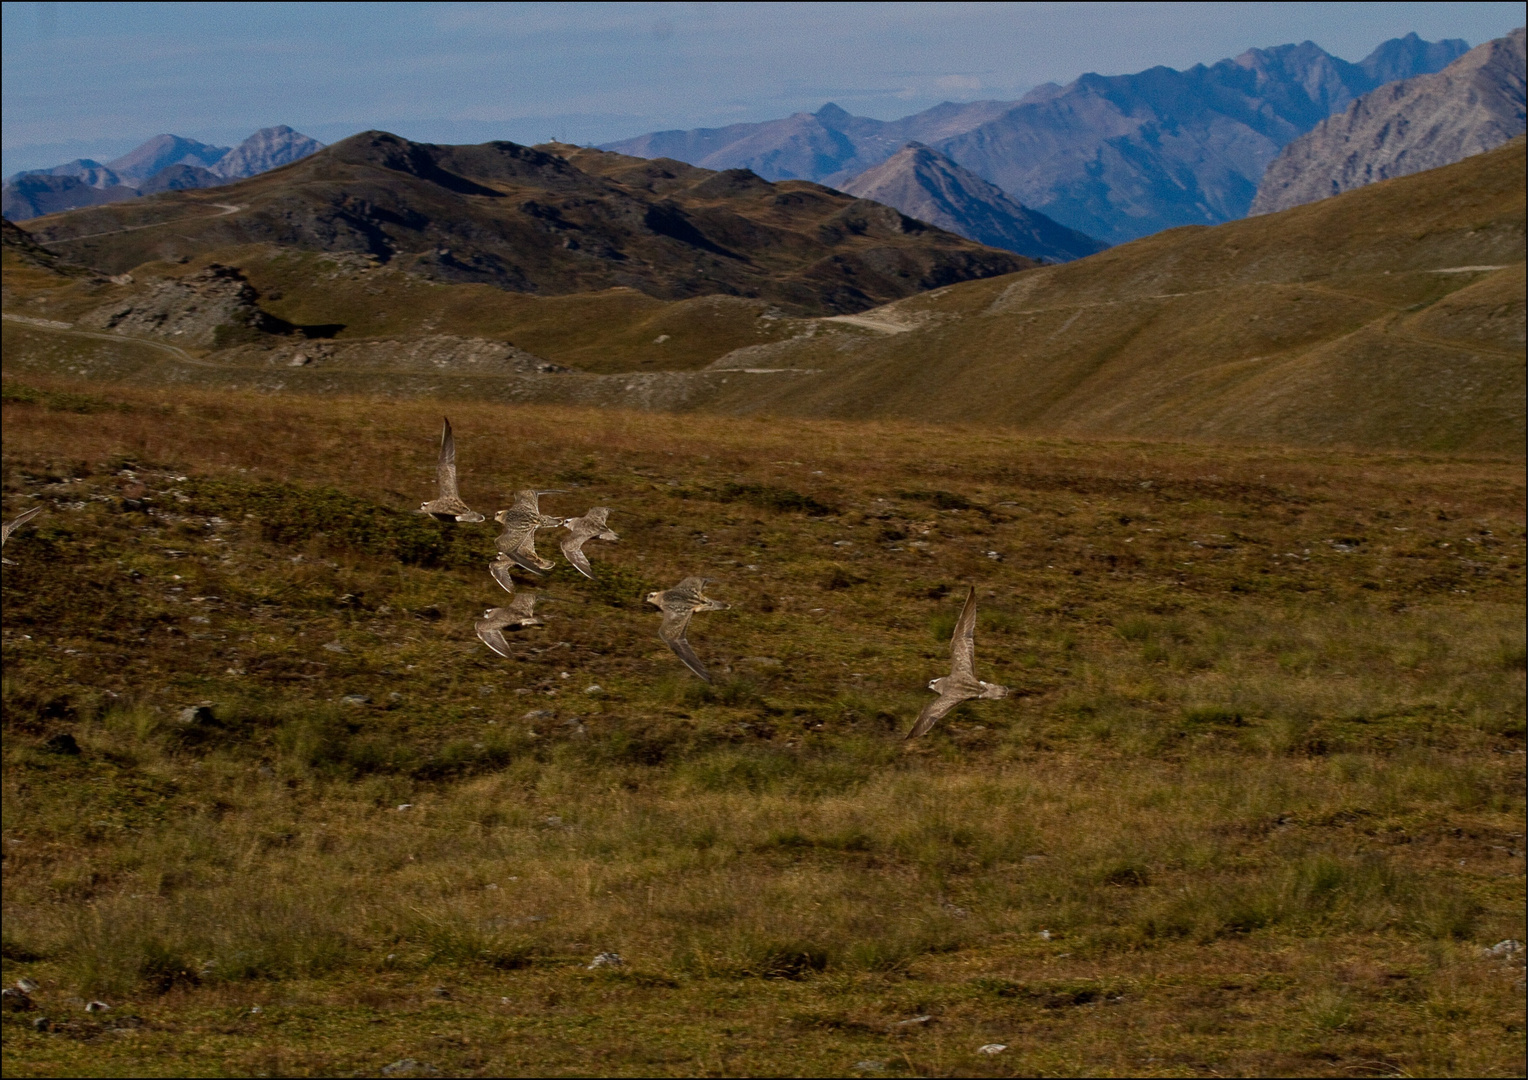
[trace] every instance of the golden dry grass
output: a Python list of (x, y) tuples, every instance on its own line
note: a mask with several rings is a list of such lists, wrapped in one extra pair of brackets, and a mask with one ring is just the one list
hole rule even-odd
[[(621, 543), (589, 545), (600, 579), (587, 584), (562, 566), (546, 584), (548, 626), (517, 636), (518, 658), (500, 661), (471, 637), (470, 620), (502, 595), (484, 573), (492, 529), (442, 526), (405, 513), (429, 492), (440, 405), (130, 389), (32, 379), (4, 384), (5, 516), (40, 497), (52, 510), (6, 546), (3, 974), (38, 979), (37, 1010), (4, 1015), (7, 1074), (365, 1073), (409, 1057), (451, 1074), (1323, 1074), (1513, 1074), (1522, 1072), (1522, 964), (1481, 949), (1523, 933), (1524, 484), (1519, 460), (1058, 440), (892, 423), (746, 420), (452, 403), (465, 498), (487, 511), (524, 484), (570, 489), (544, 502), (555, 513), (609, 504)], [(979, 669), (1017, 696), (963, 707), (919, 744), (899, 742), (944, 659), (961, 585), (980, 586)], [(734, 610), (696, 618), (691, 640), (720, 678), (705, 688), (662, 647), (640, 593), (704, 573)], [(600, 950), (621, 952), (623, 968), (585, 970)], [(89, 1017), (79, 1003), (97, 995), (114, 1009)]]

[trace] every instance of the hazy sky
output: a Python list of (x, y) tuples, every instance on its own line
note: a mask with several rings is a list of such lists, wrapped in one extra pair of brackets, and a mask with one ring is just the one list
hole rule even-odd
[(1475, 45), (1523, 23), (1522, 3), (677, 4), (53, 3), (5, 2), (1, 43), (4, 174), (84, 156), (106, 160), (163, 131), (229, 145), (262, 126), (285, 123), (326, 142), (372, 127), (427, 141), (607, 141), (656, 129), (720, 125), (814, 109), (831, 100), (860, 115), (893, 119), (946, 100), (1012, 99), (1040, 82), (1068, 82), (1085, 72), (1125, 73), (1163, 64), (1179, 69), (1235, 55), (1248, 48), (1310, 39), (1340, 57), (1357, 61), (1382, 41), (1414, 30), (1429, 40), (1457, 36)]

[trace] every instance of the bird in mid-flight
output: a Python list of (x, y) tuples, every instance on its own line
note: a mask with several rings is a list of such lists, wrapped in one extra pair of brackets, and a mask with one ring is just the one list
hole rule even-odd
[[(496, 542), (500, 556), (489, 567), (495, 578), (503, 586), (508, 576), (509, 564), (517, 565), (528, 572), (540, 575), (553, 568), (554, 563), (539, 556), (535, 549), (535, 534), (538, 529), (559, 527), (565, 519), (542, 514), (539, 509), (539, 496), (558, 492), (526, 489), (516, 492), (515, 503), (511, 508), (497, 512), (494, 519), (504, 527)], [(496, 568), (503, 568), (502, 577)]]
[(659, 636), (692, 672), (708, 683), (713, 681), (687, 640), (686, 631), (692, 615), (697, 612), (727, 610), (731, 605), (705, 597), (704, 589), (711, 579), (699, 577), (687, 577), (670, 590), (650, 592), (645, 600), (659, 608), (662, 614)]
[(1009, 688), (980, 681), (974, 674), (975, 652), (974, 632), (976, 617), (976, 591), (971, 587), (953, 633), (951, 647), (951, 674), (931, 680), (927, 687), (939, 696), (924, 707), (906, 738), (910, 739), (923, 735), (958, 704), (971, 699), (1000, 699), (1009, 696)]
[(483, 515), (470, 509), (459, 496), (455, 458), (455, 441), (449, 418), (444, 419), (441, 444), (437, 465), (438, 498), (421, 504), (419, 512), (429, 514), (441, 520), (464, 522), (480, 522), (485, 520)]
[(507, 607), (495, 607), (487, 610), (482, 618), (475, 621), (474, 626), (478, 637), (493, 651), (503, 657), (513, 658), (503, 631), (543, 625), (545, 621), (533, 614), (537, 596), (535, 592), (517, 594)]
[(606, 507), (593, 507), (583, 517), (564, 519), (563, 526), (571, 532), (561, 540), (561, 551), (571, 564), (588, 578), (593, 578), (592, 568), (587, 557), (582, 550), (583, 544), (592, 538), (610, 541), (619, 540), (618, 535), (607, 527), (607, 521), (610, 510)]

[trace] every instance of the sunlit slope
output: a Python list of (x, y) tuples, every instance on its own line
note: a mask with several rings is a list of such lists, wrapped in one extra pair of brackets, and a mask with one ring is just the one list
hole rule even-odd
[(887, 328), (850, 352), (820, 336), (774, 352), (774, 362), (832, 367), (831, 377), (798, 381), (765, 398), (737, 396), (726, 407), (841, 417), (919, 416), (938, 421), (979, 420), (1080, 434), (1139, 435), (1395, 447), (1521, 451), (1524, 430), (1524, 140), (1446, 168), (1391, 181), (1286, 212), (1218, 226), (1172, 230), (1071, 264), (939, 290), (864, 314)]

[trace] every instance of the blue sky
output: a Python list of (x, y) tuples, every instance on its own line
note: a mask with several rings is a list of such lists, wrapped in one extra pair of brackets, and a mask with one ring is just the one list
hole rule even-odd
[(0, 114), (5, 174), (85, 156), (106, 160), (163, 131), (228, 145), (260, 127), (284, 122), (327, 142), (372, 127), (427, 141), (606, 141), (647, 131), (769, 119), (834, 101), (858, 114), (892, 119), (946, 100), (1011, 99), (1043, 81), (1068, 82), (1088, 70), (1108, 74), (1215, 61), (1250, 48), (1310, 39), (1341, 58), (1358, 60), (1381, 41), (1414, 30), (1429, 40), (1458, 36), (1475, 45), (1523, 23), (1521, 3), (1036, 4), (411, 4), (6, 3), (0, 6)]

